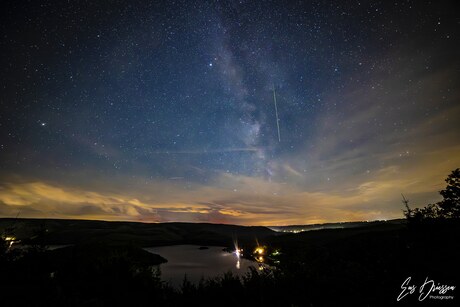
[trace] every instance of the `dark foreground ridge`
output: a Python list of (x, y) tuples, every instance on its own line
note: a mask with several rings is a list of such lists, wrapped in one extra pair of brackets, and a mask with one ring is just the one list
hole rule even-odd
[[(2, 302), (6, 306), (238, 306), (341, 306), (351, 304), (355, 306), (393, 306), (459, 305), (460, 251), (457, 247), (460, 240), (460, 225), (457, 220), (442, 220), (419, 224), (404, 223), (400, 220), (365, 223), (348, 228), (315, 230), (298, 233), (277, 233), (263, 227), (247, 227), (226, 225), (176, 223), (150, 224), (115, 222), (59, 220), (38, 220), (25, 219), (16, 221), (15, 228), (28, 247), (8, 250), (4, 240), (0, 252), (0, 286), (2, 290)], [(141, 247), (153, 244), (175, 244), (192, 243), (204, 246), (212, 242), (232, 248), (235, 234), (244, 241), (240, 246), (249, 252), (258, 245), (264, 247), (264, 256), (273, 269), (253, 269), (243, 278), (228, 273), (193, 285), (185, 279), (181, 288), (177, 289), (161, 281), (161, 273), (155, 267), (167, 260), (157, 255), (147, 253)], [(432, 297), (419, 301), (421, 287), (427, 280), (426, 293), (432, 284), (456, 287), (442, 294), (434, 290)], [(403, 290), (404, 282), (410, 277), (410, 286), (415, 285), (417, 290), (397, 301)], [(75, 244), (51, 251), (44, 248), (45, 244)], [(0, 223), (0, 230), (10, 227), (12, 220), (2, 219)]]

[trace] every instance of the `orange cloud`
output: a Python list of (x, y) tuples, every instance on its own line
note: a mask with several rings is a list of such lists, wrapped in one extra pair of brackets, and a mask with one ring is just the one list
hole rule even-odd
[[(353, 188), (349, 188), (349, 182), (345, 185), (336, 184), (328, 191), (321, 190), (309, 191), (297, 186), (267, 180), (257, 177), (241, 176), (224, 173), (219, 176), (213, 186), (195, 185), (193, 189), (185, 190), (178, 186), (171, 186), (164, 192), (152, 187), (167, 184), (161, 181), (149, 183), (153, 189), (143, 186), (137, 190), (119, 190), (117, 194), (103, 189), (96, 191), (39, 181), (3, 184), (0, 194), (0, 202), (12, 212), (21, 208), (33, 209), (34, 216), (69, 218), (97, 218), (111, 220), (190, 221), (224, 222), (251, 225), (305, 224), (310, 223), (400, 218), (401, 214), (400, 192), (404, 192), (412, 198), (430, 193), (434, 199), (439, 186), (434, 186), (433, 182), (441, 183), (447, 172), (435, 171), (429, 168), (416, 168), (410, 171), (396, 167), (387, 167), (376, 172), (365, 181), (355, 183)], [(27, 216), (27, 209), (21, 216)], [(2, 215), (7, 214), (4, 208)], [(109, 186), (111, 181), (105, 181)]]

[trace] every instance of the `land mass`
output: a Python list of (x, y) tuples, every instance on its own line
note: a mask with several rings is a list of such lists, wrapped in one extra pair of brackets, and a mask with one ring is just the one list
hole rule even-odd
[(106, 243), (111, 245), (128, 244), (144, 247), (178, 244), (212, 245), (219, 246), (233, 246), (235, 241), (246, 243), (276, 235), (276, 232), (266, 227), (258, 226), (242, 226), (221, 224), (199, 223), (153, 223), (121, 222), (89, 220), (43, 219), (12, 219), (2, 218), (0, 222), (0, 234), (8, 228), (14, 228), (15, 236), (25, 244), (35, 243), (38, 238), (37, 233), (40, 233), (39, 239), (41, 244), (50, 245), (59, 245), (89, 243)]
[[(161, 306), (188, 306), (192, 305), (213, 306), (219, 301), (224, 306), (244, 305), (271, 306), (337, 306), (349, 301), (356, 306), (387, 306), (395, 304), (403, 283), (409, 277), (419, 287), (427, 278), (437, 284), (458, 287), (460, 272), (460, 251), (457, 247), (460, 237), (460, 224), (455, 220), (442, 220), (419, 224), (398, 220), (317, 225), (298, 225), (283, 227), (273, 230), (266, 227), (252, 227), (198, 223), (167, 223), (155, 224), (118, 222), (40, 219), (0, 219), (0, 232), (13, 231), (23, 245), (32, 247), (24, 256), (13, 259), (14, 253), (6, 253), (0, 261), (4, 274), (0, 274), (0, 284), (5, 291), (4, 301), (12, 303), (22, 302), (27, 305), (58, 305), (81, 306), (131, 305), (148, 306), (153, 302)], [(141, 247), (179, 244), (214, 245), (232, 248), (236, 239), (246, 255), (263, 248), (263, 260), (273, 268), (268, 271), (254, 269), (244, 278), (228, 275), (196, 285), (185, 282), (179, 292), (161, 282), (158, 276), (152, 275), (151, 266), (167, 261), (160, 256), (149, 254)], [(407, 295), (400, 304), (420, 304), (416, 295)], [(40, 251), (40, 246), (72, 244), (62, 249)], [(455, 299), (445, 303), (457, 303), (458, 290), (447, 293)], [(38, 302), (33, 297), (41, 297), (45, 292), (47, 296)], [(20, 296), (26, 290), (34, 295)]]

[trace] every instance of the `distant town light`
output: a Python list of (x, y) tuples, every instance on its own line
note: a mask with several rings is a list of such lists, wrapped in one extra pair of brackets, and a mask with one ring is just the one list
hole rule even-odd
[(19, 243), (19, 240), (15, 239), (17, 238), (13, 236), (6, 236), (3, 238), (7, 244), (9, 250), (9, 248), (11, 248), (14, 243)]

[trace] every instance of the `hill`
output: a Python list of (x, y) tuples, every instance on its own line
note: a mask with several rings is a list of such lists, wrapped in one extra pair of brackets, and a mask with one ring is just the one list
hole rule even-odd
[[(439, 303), (438, 298), (430, 298), (420, 303), (418, 291), (397, 303), (405, 279), (411, 278), (411, 283), (421, 288), (426, 279), (438, 284), (458, 287), (460, 272), (458, 242), (460, 238), (460, 225), (457, 220), (441, 220), (428, 223), (414, 224), (395, 221), (368, 223), (341, 228), (316, 230), (297, 233), (276, 233), (264, 227), (249, 227), (226, 225), (179, 223), (149, 224), (119, 222), (21, 219), (15, 222), (18, 238), (25, 238), (35, 232), (42, 233), (28, 243), (41, 243), (39, 238), (48, 244), (77, 244), (56, 250), (34, 249), (34, 244), (23, 252), (19, 249), (0, 255), (0, 285), (4, 291), (3, 301), (10, 305), (65, 306), (152, 306), (215, 306), (217, 302), (223, 306), (339, 306), (352, 301), (354, 306), (422, 305)], [(177, 290), (162, 282), (158, 271), (152, 270), (152, 266), (167, 261), (160, 256), (150, 254), (139, 247), (148, 245), (193, 243), (203, 245), (232, 245), (234, 236), (238, 236), (240, 245), (246, 251), (255, 250), (255, 236), (264, 248), (263, 257), (272, 267), (253, 269), (243, 278), (228, 274), (193, 285), (185, 280), (181, 289)], [(454, 298), (441, 302), (445, 305), (457, 305), (458, 289), (448, 291), (446, 296)], [(11, 227), (14, 220), (1, 219), (0, 230)], [(434, 291), (432, 296), (443, 296), (439, 291)]]
[(40, 237), (40, 243), (47, 245), (59, 245), (89, 243), (105, 243), (113, 245), (124, 244), (132, 244), (143, 247), (176, 244), (187, 244), (231, 246), (236, 238), (240, 242), (253, 242), (257, 239), (263, 239), (277, 233), (265, 227), (255, 226), (244, 226), (203, 223), (149, 223), (127, 222), (116, 222), (88, 220), (42, 219), (0, 219), (0, 233), (3, 233), (5, 229), (14, 227), (14, 235), (25, 244), (37, 243), (38, 237)]

